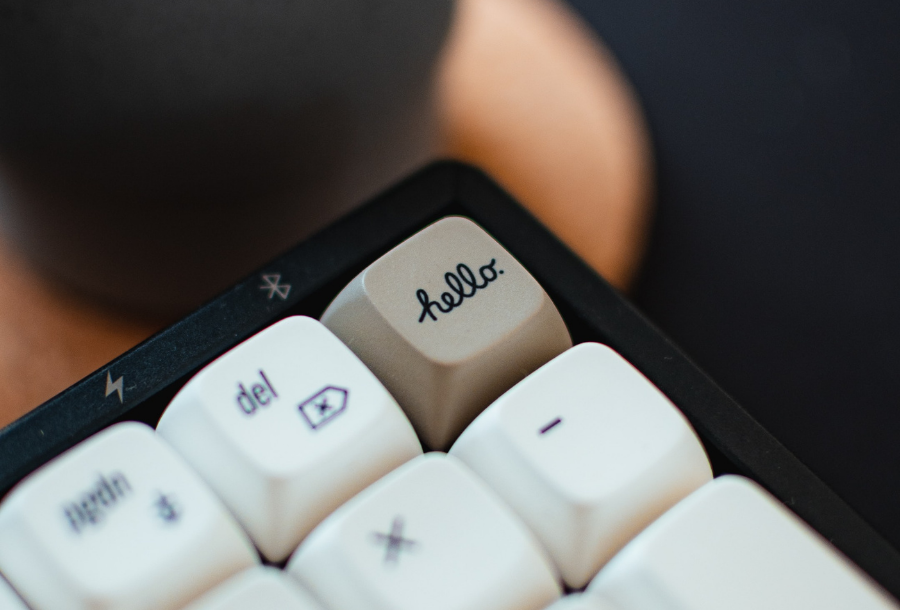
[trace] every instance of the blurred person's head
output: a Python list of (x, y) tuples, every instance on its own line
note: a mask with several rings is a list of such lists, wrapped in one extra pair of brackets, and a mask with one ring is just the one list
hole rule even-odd
[(75, 2), (48, 0), (0, 0), (0, 230), (42, 268), (76, 287), (120, 304), (171, 315), (198, 304), (420, 163), (433, 153), (433, 72), (452, 13), (452, 0), (294, 0), (289, 2), (240, 0), (95, 0)]

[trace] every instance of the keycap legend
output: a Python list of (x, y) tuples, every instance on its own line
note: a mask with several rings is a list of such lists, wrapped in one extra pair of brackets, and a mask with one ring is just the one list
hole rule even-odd
[(327, 386), (299, 405), (299, 409), (310, 428), (316, 430), (345, 411), (349, 393), (347, 389), (331, 386)]
[(262, 383), (256, 383), (250, 384), (249, 391), (242, 382), (238, 384), (238, 392), (235, 399), (239, 408), (247, 415), (253, 415), (259, 408), (268, 406), (273, 400), (279, 397), (272, 384), (261, 368), (258, 373)]
[(174, 497), (170, 494), (159, 493), (154, 505), (157, 517), (167, 523), (175, 523), (181, 518), (181, 509), (175, 501)]
[(389, 564), (397, 564), (400, 553), (405, 550), (410, 550), (417, 545), (417, 541), (403, 537), (404, 520), (401, 516), (397, 516), (393, 520), (389, 533), (374, 532), (372, 535), (373, 540), (378, 543), (384, 545), (385, 549), (384, 563)]
[(557, 417), (552, 421), (544, 426), (538, 431), (541, 436), (545, 434), (558, 425), (563, 422), (561, 418)]
[(86, 527), (98, 525), (104, 521), (108, 512), (115, 508), (117, 504), (131, 494), (132, 488), (125, 475), (120, 472), (116, 472), (109, 475), (101, 475), (91, 488), (83, 493), (79, 499), (66, 505), (63, 510), (65, 516), (73, 531), (78, 534), (82, 533)]
[(447, 272), (443, 275), (446, 283), (456, 296), (448, 292), (441, 293), (440, 298), (443, 304), (431, 300), (426, 290), (419, 288), (416, 292), (416, 296), (423, 308), (418, 320), (421, 324), (427, 317), (434, 321), (439, 321), (432, 308), (436, 308), (440, 313), (449, 314), (454, 309), (462, 305), (465, 299), (474, 297), (478, 290), (486, 288), (492, 282), (497, 280), (504, 271), (495, 269), (496, 259), (492, 258), (489, 263), (480, 267), (479, 272), (482, 282), (478, 281), (473, 271), (465, 264), (461, 263), (456, 266), (456, 273)]

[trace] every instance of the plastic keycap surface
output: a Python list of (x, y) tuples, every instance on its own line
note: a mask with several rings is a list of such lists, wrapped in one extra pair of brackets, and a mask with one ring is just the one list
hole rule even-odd
[(552, 565), (540, 546), (515, 515), (474, 475), (461, 462), (445, 454), (430, 453), (404, 465), (337, 510), (305, 539), (286, 567), (326, 606), (343, 610), (395, 609), (399, 610), (541, 610), (561, 594)]
[(28, 610), (24, 603), (6, 581), (6, 580), (0, 577), (0, 610)]
[(450, 216), (424, 229), (370, 265), (345, 288), (323, 314), (322, 321), (358, 355), (384, 383), (405, 410), (424, 444), (433, 449), (446, 449), (467, 424), (496, 397), (533, 370), (571, 346), (571, 340), (562, 318), (546, 293), (525, 268), (481, 228), (469, 220)]
[(325, 610), (295, 580), (288, 577), (280, 570), (269, 567), (255, 567), (234, 576), (210, 591), (188, 606), (183, 610)]
[(566, 583), (573, 588), (583, 587), (609, 558), (656, 517), (711, 479), (711, 470), (702, 445), (685, 417), (650, 381), (608, 346), (585, 342), (565, 352), (530, 375), (493, 403), (468, 427), (450, 450), (490, 484), (533, 530), (549, 550)]
[(0, 505), (0, 570), (34, 610), (174, 610), (229, 576), (259, 562), (249, 541), (212, 492), (147, 425), (133, 423), (113, 425), (66, 452), (23, 480)]
[(391, 470), (422, 452), (412, 427), (394, 399), (357, 357), (317, 320), (297, 315), (283, 320), (248, 339), (203, 369), (176, 396), (159, 421), (158, 434), (171, 443), (214, 489), (242, 523), (262, 553), (271, 561), (284, 560), (314, 526), (342, 503)]
[[(580, 593), (572, 593), (562, 598), (546, 608), (546, 610), (617, 610), (619, 608), (596, 596), (591, 596)], [(650, 610), (656, 609), (646, 609)]]
[(755, 483), (745, 478), (729, 475), (713, 480), (670, 510), (626, 546), (591, 582), (587, 593), (613, 603), (618, 610), (759, 610), (792, 610), (811, 608), (818, 610), (897, 610), (897, 606), (862, 573), (823, 539)]

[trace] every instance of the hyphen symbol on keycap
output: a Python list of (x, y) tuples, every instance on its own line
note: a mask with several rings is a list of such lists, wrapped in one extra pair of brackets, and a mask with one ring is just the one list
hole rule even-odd
[(392, 522), (390, 533), (373, 532), (372, 537), (376, 543), (385, 545), (385, 553), (384, 562), (396, 564), (401, 551), (410, 549), (416, 545), (416, 541), (403, 537), (404, 519), (398, 515)]
[(561, 418), (557, 417), (555, 419), (539, 429), (539, 434), (543, 435), (545, 434), (558, 425), (563, 422)]
[(327, 386), (300, 404), (299, 410), (310, 427), (314, 430), (319, 428), (343, 412), (347, 407), (348, 389), (331, 386)]
[(291, 289), (291, 285), (286, 283), (281, 283), (281, 274), (265, 274), (261, 276), (264, 284), (259, 286), (259, 290), (268, 291), (268, 299), (271, 300), (277, 295), (282, 300), (286, 300)]

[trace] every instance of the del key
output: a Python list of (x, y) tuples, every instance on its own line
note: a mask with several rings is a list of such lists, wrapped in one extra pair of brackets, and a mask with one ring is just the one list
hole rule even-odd
[(263, 330), (208, 365), (184, 386), (163, 414), (156, 431), (182, 455), (212, 487), (245, 528), (263, 555), (273, 563), (285, 559), (316, 524), (349, 498), (406, 461), (422, 453), (410, 423), (392, 397), (357, 357), (317, 320), (302, 316), (291, 316)]
[(432, 225), (407, 240), (370, 265), (346, 287), (324, 313), (321, 321), (363, 360), (400, 403), (425, 444), (435, 449), (446, 449), (470, 421), (494, 399), (531, 372), (571, 346), (571, 339), (561, 317), (545, 291), (517, 260), (471, 220), (451, 216)]

